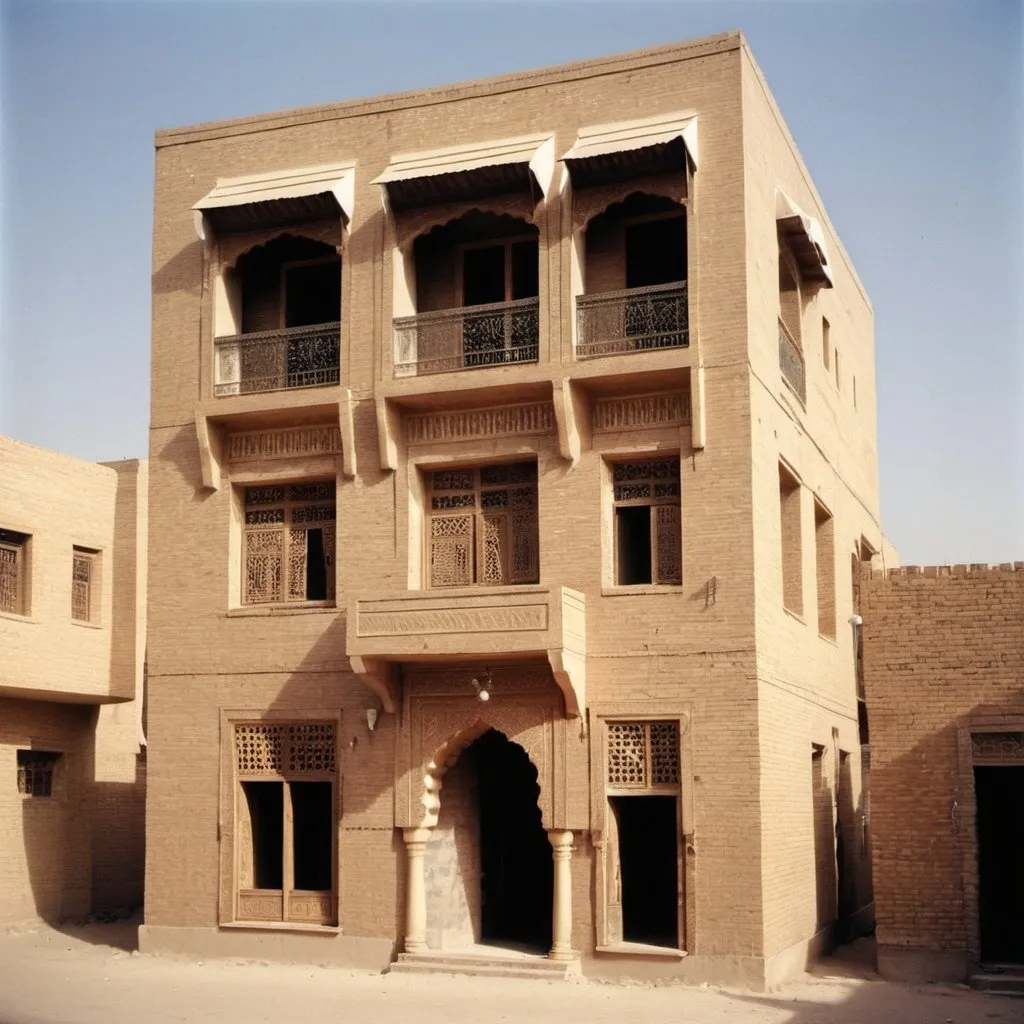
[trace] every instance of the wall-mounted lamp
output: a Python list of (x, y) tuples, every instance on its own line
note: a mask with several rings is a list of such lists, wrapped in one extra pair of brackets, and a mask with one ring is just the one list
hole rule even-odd
[(377, 708), (372, 707), (365, 710), (366, 721), (368, 730), (371, 732), (375, 731), (379, 713)]
[(480, 702), (487, 702), (490, 698), (490, 688), (492, 681), (492, 677), (489, 669), (485, 666), (479, 677), (474, 677), (471, 682), (476, 692), (477, 698)]
[(859, 614), (855, 614), (849, 618), (849, 623), (855, 627), (859, 627), (863, 625), (863, 619)]

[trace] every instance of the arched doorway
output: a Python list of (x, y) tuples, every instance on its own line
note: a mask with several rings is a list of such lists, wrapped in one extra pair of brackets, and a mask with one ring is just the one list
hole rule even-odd
[(445, 773), (438, 820), (426, 845), (425, 860), (427, 946), (436, 949), (456, 949), (474, 942), (546, 954), (552, 943), (553, 856), (538, 804), (539, 788), (536, 769), (523, 748), (492, 727), (462, 751), (457, 760)]

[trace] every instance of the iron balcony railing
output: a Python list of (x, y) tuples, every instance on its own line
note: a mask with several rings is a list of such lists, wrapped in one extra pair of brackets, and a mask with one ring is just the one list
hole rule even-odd
[(783, 321), (779, 318), (779, 365), (783, 379), (800, 399), (802, 403), (806, 403), (806, 378), (804, 357), (799, 347), (793, 339)]
[(395, 377), (440, 373), (505, 364), (536, 362), (538, 358), (539, 300), (533, 298), (429, 312), (393, 320)]
[(330, 385), (339, 383), (339, 352), (340, 322), (327, 323), (225, 337), (215, 339), (215, 396), (221, 396)]
[(577, 296), (577, 358), (582, 359), (640, 351), (688, 346), (688, 310), (686, 281)]

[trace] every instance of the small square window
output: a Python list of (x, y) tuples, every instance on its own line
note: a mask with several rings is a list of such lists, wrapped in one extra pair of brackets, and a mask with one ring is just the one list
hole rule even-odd
[(19, 793), (33, 797), (51, 797), (53, 790), (53, 780), (55, 767), (61, 755), (55, 752), (32, 750), (18, 750), (16, 754), (17, 764), (17, 784)]
[(99, 552), (75, 546), (73, 550), (72, 567), (72, 591), (71, 614), (73, 620), (79, 622), (94, 622), (97, 618), (97, 575)]
[(27, 596), (28, 586), (27, 551), (29, 536), (12, 530), (0, 529), (0, 612), (27, 615)]

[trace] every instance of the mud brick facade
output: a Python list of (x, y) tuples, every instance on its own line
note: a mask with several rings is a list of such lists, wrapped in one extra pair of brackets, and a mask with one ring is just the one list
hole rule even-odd
[(132, 911), (141, 905), (143, 887), (145, 763), (142, 715), (145, 648), (147, 463), (137, 460), (95, 465), (0, 437), (0, 926)]
[(160, 132), (156, 137), (150, 516), (148, 859), (142, 948), (372, 965), (486, 942), (520, 942), (592, 974), (661, 975), (762, 987), (799, 970), (837, 935), (870, 921), (852, 613), (859, 563), (888, 553), (879, 525), (872, 308), (744, 40), (731, 35), (455, 86)]
[(1024, 891), (1019, 878), (1024, 849), (1024, 562), (992, 566), (911, 567), (867, 574), (861, 581), (865, 691), (869, 718), (871, 761), (871, 818), (879, 969), (887, 976), (917, 980), (963, 980), (981, 964), (1024, 961)]

